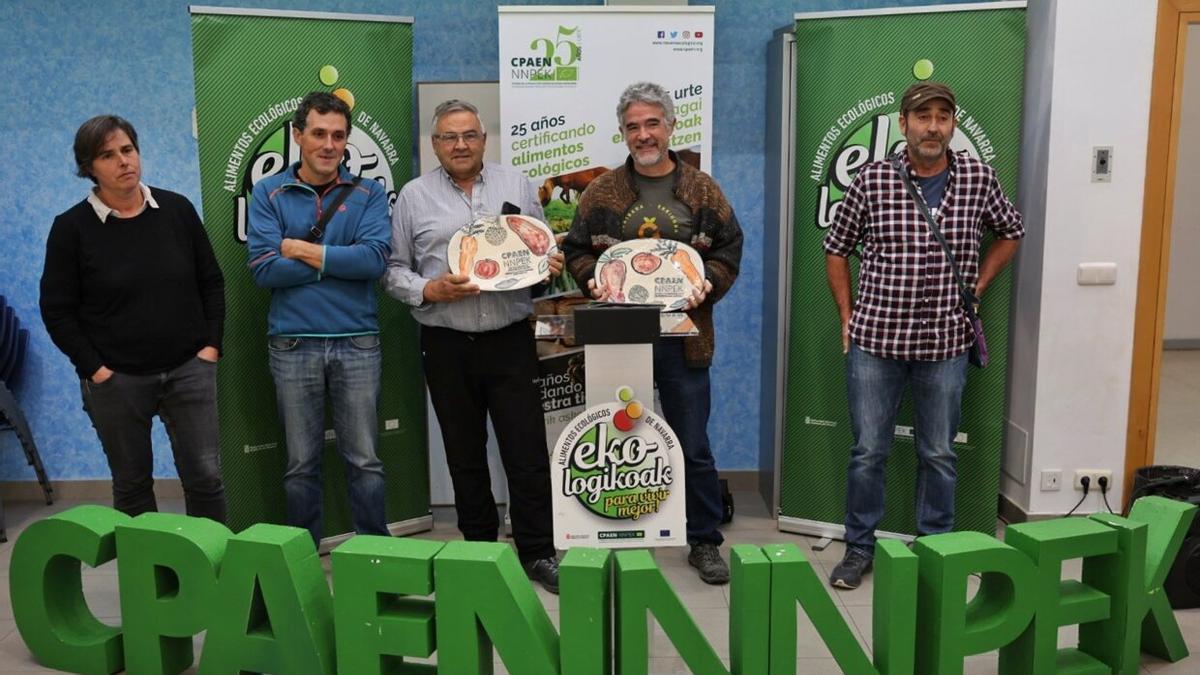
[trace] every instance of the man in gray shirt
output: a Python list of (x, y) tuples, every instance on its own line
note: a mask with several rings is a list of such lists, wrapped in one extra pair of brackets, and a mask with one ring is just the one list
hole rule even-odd
[[(383, 283), (388, 293), (412, 307), (412, 315), (421, 325), (423, 363), (432, 402), (440, 424), (454, 491), (459, 530), (469, 541), (496, 541), (500, 522), (491, 489), (486, 450), (486, 421), (490, 412), (508, 482), (513, 534), (520, 559), (529, 577), (557, 594), (558, 566), (553, 542), (548, 451), (537, 379), (538, 366), (532, 330), (527, 319), (532, 312), (531, 289), (482, 293), (468, 276), (453, 273), (446, 258), (449, 241), (456, 231), (482, 216), (499, 215), (505, 202), (517, 206), (525, 216), (545, 218), (534, 188), (521, 171), (482, 161), (486, 139), (476, 107), (466, 102), (451, 99), (439, 105), (434, 113), (432, 142), (440, 167), (409, 182), (400, 192), (393, 210), (393, 246)], [(562, 253), (551, 254), (550, 274), (555, 276), (562, 271)]]

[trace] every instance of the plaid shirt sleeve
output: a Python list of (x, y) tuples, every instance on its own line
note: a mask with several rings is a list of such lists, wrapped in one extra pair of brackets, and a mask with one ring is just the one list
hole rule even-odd
[(1023, 219), (1019, 211), (1005, 195), (997, 178), (992, 171), (990, 189), (985, 199), (984, 216), (984, 221), (986, 225), (998, 239), (1018, 240), (1024, 237)]
[(862, 239), (867, 217), (867, 200), (863, 185), (865, 178), (862, 171), (854, 179), (846, 192), (842, 201), (837, 207), (837, 212), (823, 243), (826, 253), (843, 257), (850, 257)]

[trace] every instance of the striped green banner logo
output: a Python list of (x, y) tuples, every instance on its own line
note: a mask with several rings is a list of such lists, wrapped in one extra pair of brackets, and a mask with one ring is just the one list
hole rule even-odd
[[(906, 88), (920, 80), (943, 81), (955, 89), (959, 109), (952, 150), (965, 150), (993, 166), (1008, 197), (1015, 200), (1024, 68), (1025, 10), (1010, 7), (988, 8), (982, 2), (979, 9), (910, 13), (812, 16), (796, 21), (795, 215), (792, 259), (780, 506), (782, 516), (821, 523), (843, 523), (851, 434), (838, 318), (827, 285), (822, 241), (851, 180), (863, 165), (886, 157), (903, 141), (898, 124), (899, 101)], [(958, 454), (957, 529), (994, 533), (1005, 413), (1010, 278), (1006, 272), (992, 284), (982, 310), (992, 360), (987, 369), (970, 371), (956, 448)], [(897, 420), (896, 436), (887, 471), (886, 516), (879, 528), (892, 532), (915, 534), (917, 463), (914, 448), (915, 415), (907, 395)]]
[[(247, 272), (245, 242), (250, 195), (255, 182), (284, 170), (300, 157), (291, 135), (291, 119), (302, 96), (313, 90), (330, 91), (351, 106), (353, 123), (344, 164), (351, 172), (381, 183), (392, 199), (412, 174), (412, 23), (346, 15), (219, 11), (192, 14), (198, 140), (204, 220), (226, 280), (227, 315), (224, 356), (219, 377), (222, 458), (231, 526), (236, 530), (256, 522), (284, 522), (282, 477), (287, 453), (275, 406), (274, 386), (267, 366), (266, 325), (270, 292), (255, 285)], [(384, 367), (379, 413), (380, 455), (386, 468), (388, 521), (401, 521), (428, 514), (429, 499), (425, 401), (416, 326), (401, 304), (382, 294), (379, 299)], [(323, 457), (325, 532), (328, 536), (351, 530), (343, 466), (327, 414), (325, 452)]]

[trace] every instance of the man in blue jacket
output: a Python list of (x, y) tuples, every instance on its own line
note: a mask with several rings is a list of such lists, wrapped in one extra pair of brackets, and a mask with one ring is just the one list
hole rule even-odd
[[(317, 543), (321, 540), (322, 486), (320, 471), (325, 400), (328, 393), (338, 448), (345, 461), (352, 518), (357, 533), (386, 535), (384, 474), (378, 455), (377, 403), (380, 391), (381, 351), (374, 282), (385, 273), (391, 238), (386, 191), (374, 180), (357, 181), (341, 164), (351, 129), (351, 111), (343, 101), (324, 91), (305, 95), (294, 116), (291, 133), (302, 160), (280, 173), (259, 181), (254, 187), (249, 215), (248, 249), (250, 270), (257, 285), (271, 290), (268, 330), (269, 359), (288, 455), (284, 479), (288, 524), (308, 529)], [(322, 228), (315, 227), (328, 209), (337, 209)]]

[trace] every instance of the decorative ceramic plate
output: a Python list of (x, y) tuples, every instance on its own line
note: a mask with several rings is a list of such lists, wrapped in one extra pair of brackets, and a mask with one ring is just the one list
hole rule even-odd
[(447, 252), (447, 259), (452, 273), (466, 275), (483, 291), (498, 291), (525, 288), (539, 283), (547, 276), (549, 269), (548, 255), (557, 250), (554, 235), (544, 222), (522, 215), (483, 216), (461, 229), (451, 237)]
[(626, 241), (606, 249), (597, 260), (594, 274), (596, 285), (610, 288), (610, 301), (621, 303), (658, 304), (663, 306), (663, 311), (675, 311), (684, 307), (694, 288), (702, 288), (705, 280), (704, 266), (700, 255), (690, 246), (674, 240), (645, 238)]

